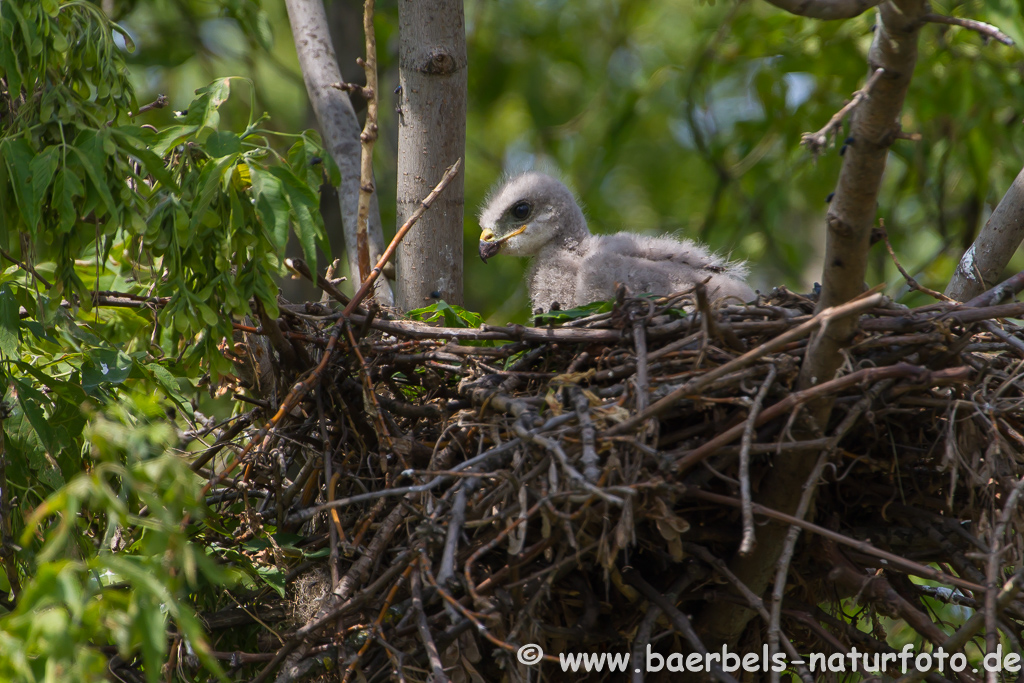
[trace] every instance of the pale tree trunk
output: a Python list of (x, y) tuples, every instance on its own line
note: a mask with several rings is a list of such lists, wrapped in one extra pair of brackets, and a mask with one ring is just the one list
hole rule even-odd
[(1004, 269), (1024, 238), (1024, 171), (1022, 169), (996, 208), (972, 245), (963, 256), (945, 291), (946, 295), (958, 301), (967, 301), (998, 283)]
[[(464, 156), (467, 79), (467, 63), (463, 7), (462, 0), (399, 0), (400, 68), (397, 205), (397, 222), (400, 226), (418, 208), (419, 202), (440, 180), (446, 169)], [(399, 310), (408, 310), (428, 305), (439, 298), (451, 303), (461, 304), (463, 300), (463, 174), (460, 174), (398, 247), (396, 301)]]
[[(877, 200), (888, 151), (900, 132), (899, 118), (916, 61), (918, 34), (928, 5), (922, 0), (892, 0), (879, 5), (879, 21), (868, 57), (869, 75), (883, 68), (868, 97), (855, 108), (849, 132), (854, 139), (846, 151), (835, 194), (828, 211), (826, 253), (818, 311), (841, 304), (863, 293), (871, 231), (877, 216)], [(831, 322), (812, 337), (801, 368), (799, 387), (806, 388), (832, 379), (842, 363), (842, 350), (848, 345), (857, 321), (856, 315)], [(781, 453), (762, 486), (758, 503), (790, 514), (795, 510), (818, 453)], [(747, 556), (735, 556), (729, 568), (756, 594), (761, 595), (770, 583), (787, 534), (786, 526), (771, 523), (758, 530), (756, 550)], [(696, 625), (710, 651), (724, 644), (734, 647), (754, 612), (738, 607), (727, 609), (712, 605), (701, 614)], [(796, 13), (809, 16), (830, 15), (836, 5), (819, 0), (785, 3), (772, 1)], [(833, 404), (823, 401), (807, 409), (821, 428), (825, 427)], [(855, 12), (863, 3), (847, 3)]]
[[(285, 0), (298, 57), (308, 95), (322, 133), (325, 147), (340, 170), (342, 178), (338, 191), (347, 261), (350, 273), (357, 279), (359, 274), (356, 230), (360, 181), (360, 126), (348, 94), (337, 88), (343, 81), (332, 45), (322, 0)], [(371, 202), (369, 226), (371, 261), (375, 261), (383, 250), (383, 236), (375, 193)], [(379, 279), (374, 294), (380, 304), (391, 305), (393, 298), (391, 290), (386, 281)]]

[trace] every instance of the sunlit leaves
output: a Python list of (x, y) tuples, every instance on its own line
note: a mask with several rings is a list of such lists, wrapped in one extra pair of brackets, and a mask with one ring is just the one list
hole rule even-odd
[[(221, 584), (233, 582), (233, 573), (217, 566), (203, 551), (192, 545), (183, 523), (186, 512), (198, 520), (203, 513), (196, 497), (199, 483), (180, 459), (163, 453), (175, 435), (166, 424), (155, 423), (130, 425), (101, 418), (89, 429), (97, 464), (91, 471), (80, 474), (41, 503), (28, 521), (20, 540), (27, 546), (35, 533), (46, 537), (14, 612), (0, 619), (0, 644), (21, 655), (0, 658), (0, 678), (7, 680), (36, 680), (34, 662), (45, 661), (70, 673), (60, 680), (93, 681), (105, 680), (106, 666), (96, 668), (90, 655), (99, 643), (112, 643), (127, 660), (139, 653), (147, 680), (157, 681), (168, 649), (167, 630), (172, 625), (186, 636), (208, 670), (220, 674), (220, 668), (210, 656), (203, 631), (186, 597), (211, 582)], [(84, 533), (110, 540), (116, 534), (127, 534), (125, 550), (115, 553), (105, 548), (85, 559), (64, 559), (80, 556), (85, 548), (80, 542)]]
[[(232, 368), (221, 347), (232, 335), (232, 319), (251, 314), (253, 298), (277, 317), (277, 277), (284, 247), (294, 232), (312, 264), (326, 244), (317, 191), (325, 170), (319, 139), (311, 132), (282, 136), (260, 127), (267, 117), (254, 110), (244, 130), (223, 125), (219, 110), (232, 93), (230, 79), (219, 78), (197, 92), (187, 111), (164, 128), (138, 124), (129, 112), (139, 112), (119, 43), (132, 50), (131, 38), (105, 17), (99, 4), (74, 0), (8, 0), (0, 3), (0, 246), (6, 254), (0, 273), (0, 369), (4, 402), (5, 500), (16, 500), (9, 522), (21, 545), (12, 559), (24, 581), (13, 614), (0, 613), (0, 651), (19, 654), (0, 658), (0, 680), (102, 680), (108, 673), (101, 646), (115, 645), (126, 661), (136, 660), (149, 680), (158, 680), (167, 654), (169, 628), (183, 635), (209, 672), (217, 672), (191, 603), (198, 591), (207, 597), (234, 575), (211, 554), (191, 544), (183, 515), (201, 523), (205, 509), (196, 496), (201, 483), (180, 458), (174, 414), (190, 426), (199, 418), (195, 382), (205, 372), (215, 379)], [(258, 43), (269, 45), (269, 23), (257, 3), (236, 2), (232, 15), (246, 21)], [(125, 295), (139, 307), (93, 306), (111, 291)], [(14, 590), (6, 572), (0, 570), (0, 592)], [(268, 575), (279, 585), (282, 573)]]

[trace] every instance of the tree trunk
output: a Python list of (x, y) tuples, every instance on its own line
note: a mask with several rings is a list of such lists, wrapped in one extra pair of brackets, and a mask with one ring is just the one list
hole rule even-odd
[[(285, 0), (296, 48), (308, 95), (323, 136), (324, 146), (340, 170), (342, 178), (338, 191), (347, 260), (353, 279), (358, 279), (359, 272), (356, 233), (360, 179), (360, 164), (361, 148), (359, 123), (348, 94), (335, 87), (343, 81), (337, 60), (332, 46), (322, 0)], [(383, 236), (375, 193), (371, 203), (369, 230), (372, 261), (383, 251)], [(375, 291), (376, 299), (386, 305), (391, 303), (392, 293), (386, 281), (378, 280)]]
[(966, 301), (976, 296), (999, 282), (1004, 269), (1024, 238), (1024, 169), (1018, 175), (998, 205), (972, 245), (963, 256), (945, 291), (946, 295), (958, 301)]
[[(850, 132), (854, 140), (845, 156), (835, 195), (828, 210), (826, 255), (818, 311), (847, 302), (863, 292), (871, 230), (877, 216), (877, 198), (889, 148), (899, 132), (899, 117), (916, 61), (918, 35), (926, 5), (922, 0), (894, 0), (879, 5), (879, 20), (868, 58), (870, 73), (881, 67), (886, 71), (853, 115)], [(858, 320), (853, 316), (822, 327), (812, 338), (801, 368), (799, 388), (807, 388), (834, 378)], [(758, 503), (788, 513), (794, 512), (818, 453), (782, 453), (762, 485)], [(769, 524), (759, 530), (756, 551), (745, 557), (735, 556), (730, 568), (755, 594), (762, 595), (771, 580), (788, 530), (783, 524)], [(740, 607), (724, 609), (716, 605), (705, 609), (697, 623), (705, 643), (712, 650), (724, 644), (734, 647), (754, 612)], [(807, 408), (821, 429), (825, 428), (833, 402), (821, 401)]]
[[(403, 224), (442, 177), (446, 168), (464, 155), (467, 78), (467, 63), (462, 0), (399, 0), (400, 65), (397, 207), (397, 224)], [(396, 304), (403, 311), (428, 305), (439, 298), (451, 303), (461, 304), (463, 300), (463, 237), (464, 174), (460, 174), (398, 248)]]

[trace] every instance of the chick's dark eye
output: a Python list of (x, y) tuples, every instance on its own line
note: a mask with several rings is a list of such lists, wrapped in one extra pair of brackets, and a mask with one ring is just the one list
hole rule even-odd
[(525, 220), (530, 213), (531, 207), (530, 202), (524, 201), (520, 201), (513, 206), (511, 210), (511, 215), (518, 220)]

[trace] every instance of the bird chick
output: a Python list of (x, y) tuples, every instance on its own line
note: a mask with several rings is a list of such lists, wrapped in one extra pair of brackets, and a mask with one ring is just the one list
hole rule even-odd
[(731, 262), (692, 241), (663, 237), (651, 237), (625, 232), (609, 235), (591, 235), (584, 216), (572, 193), (558, 180), (538, 172), (528, 172), (508, 180), (493, 193), (480, 214), (480, 256), (485, 262), (500, 251), (513, 256), (534, 257), (526, 275), (533, 309), (569, 308), (614, 298), (617, 283), (625, 284), (631, 294), (652, 293), (664, 295), (684, 290), (705, 282), (711, 299), (732, 297), (745, 302), (754, 299), (754, 293), (746, 283), (747, 268), (742, 262)]

